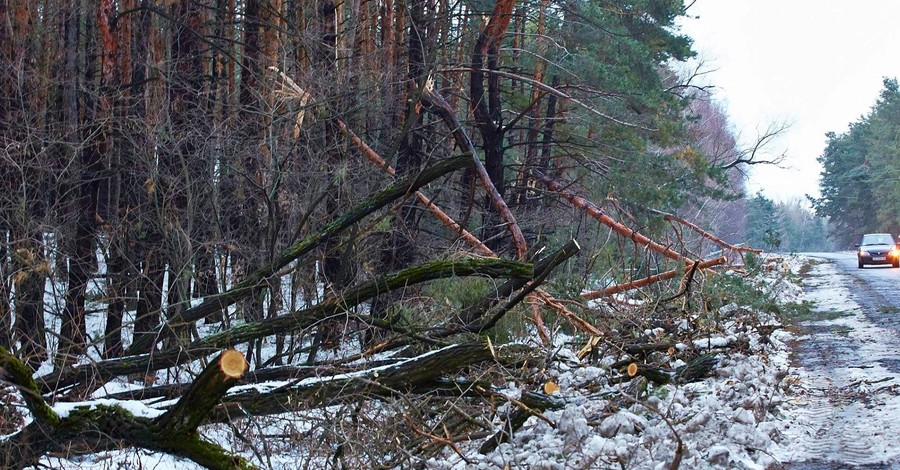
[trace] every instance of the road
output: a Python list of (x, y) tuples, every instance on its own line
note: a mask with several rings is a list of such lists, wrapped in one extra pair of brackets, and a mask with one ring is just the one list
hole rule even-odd
[(787, 469), (900, 468), (900, 408), (900, 269), (877, 266), (858, 269), (855, 254), (851, 252), (806, 254), (813, 260), (813, 267), (804, 277), (804, 298), (815, 304), (810, 318), (799, 323), (792, 358), (795, 386), (789, 399), (793, 406), (786, 412), (784, 436), (788, 455), (780, 456)]

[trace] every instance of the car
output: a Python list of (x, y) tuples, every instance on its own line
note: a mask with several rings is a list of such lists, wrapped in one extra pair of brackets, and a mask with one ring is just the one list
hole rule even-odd
[(861, 242), (857, 246), (858, 268), (862, 269), (865, 265), (890, 264), (895, 268), (900, 267), (900, 250), (891, 234), (885, 233), (873, 233), (863, 235)]

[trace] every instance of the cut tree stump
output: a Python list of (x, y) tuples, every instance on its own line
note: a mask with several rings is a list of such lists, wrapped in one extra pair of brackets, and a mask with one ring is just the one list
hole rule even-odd
[(78, 407), (62, 418), (44, 400), (24, 363), (0, 346), (0, 372), (3, 380), (10, 383), (20, 390), (35, 419), (21, 430), (0, 441), (0, 469), (21, 469), (36, 464), (40, 457), (52, 452), (60, 452), (69, 455), (89, 454), (126, 447), (136, 447), (165, 453), (189, 459), (208, 469), (249, 469), (257, 468), (244, 459), (215, 444), (202, 439), (196, 428), (209, 414), (229, 388), (239, 381), (248, 368), (243, 354), (235, 350), (223, 351), (194, 381), (188, 391), (176, 405), (156, 419), (136, 415), (120, 406), (112, 404)]

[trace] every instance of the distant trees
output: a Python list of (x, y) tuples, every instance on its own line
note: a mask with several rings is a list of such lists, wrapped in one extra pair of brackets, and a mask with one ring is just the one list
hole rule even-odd
[(900, 172), (900, 92), (896, 78), (884, 78), (882, 91), (869, 113), (849, 125), (849, 130), (841, 134), (827, 133), (828, 143), (824, 152), (818, 159), (824, 168), (820, 176), (821, 197), (812, 200), (818, 216), (829, 218), (832, 228), (831, 235), (840, 247), (848, 247), (865, 232), (881, 232), (900, 233), (900, 190), (897, 183)]
[(797, 252), (826, 251), (831, 249), (831, 243), (827, 238), (828, 233), (826, 219), (817, 216), (801, 199), (784, 202), (774, 202), (758, 192), (755, 196), (746, 200), (746, 242), (754, 246), (777, 252)]

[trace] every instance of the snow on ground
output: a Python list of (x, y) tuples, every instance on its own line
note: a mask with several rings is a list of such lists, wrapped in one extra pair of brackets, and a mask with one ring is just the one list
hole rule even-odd
[(854, 285), (848, 274), (839, 273), (833, 263), (815, 264), (806, 282), (807, 288), (803, 299), (813, 303), (817, 319), (805, 322), (804, 326), (815, 331), (814, 335), (799, 336), (796, 341), (812, 341), (810, 348), (818, 351), (823, 359), (792, 371), (786, 381), (792, 385), (789, 400), (780, 408), (784, 416), (782, 430), (784, 437), (773, 449), (773, 453), (779, 460), (796, 462), (812, 460), (853, 465), (900, 464), (900, 448), (895, 443), (900, 431), (900, 380), (882, 365), (881, 360), (894, 361), (900, 356), (900, 341), (895, 332), (879, 327), (868, 320), (859, 305), (853, 301), (849, 287)]
[[(812, 377), (790, 367), (788, 342), (794, 338), (785, 329), (777, 329), (765, 338), (736, 322), (726, 323), (724, 332), (693, 342), (698, 348), (719, 348), (741, 340), (750, 345), (742, 353), (731, 350), (722, 356), (712, 378), (683, 385), (651, 386), (649, 397), (640, 401), (630, 398), (628, 385), (608, 385), (610, 359), (601, 359), (598, 364), (575, 363), (575, 346), (561, 339), (557, 356), (571, 359), (557, 362), (548, 375), (559, 387), (558, 396), (565, 400), (565, 408), (544, 412), (545, 421), (532, 416), (511, 440), (486, 455), (477, 451), (480, 441), (458, 444), (466, 460), (450, 450), (426, 463), (431, 469), (493, 468), (497, 467), (562, 469), (603, 468), (653, 469), (669, 467), (675, 459), (681, 458), (681, 468), (732, 468), (761, 469), (775, 467), (780, 461), (802, 458), (791, 445), (792, 440), (816, 427), (815, 418), (803, 414), (803, 398), (785, 395), (785, 387), (789, 385), (795, 394)], [(132, 448), (69, 460), (49, 456), (41, 462), (51, 468), (134, 468), (185, 469), (199, 468), (184, 460)], [(781, 302), (798, 301), (804, 293), (791, 279), (805, 261), (798, 257), (769, 259), (762, 274), (755, 279), (759, 289), (776, 294)], [(266, 468), (297, 468), (298, 462), (310, 462), (303, 450), (288, 447), (263, 461), (248, 451), (241, 455)], [(234, 440), (224, 426), (206, 426), (203, 435), (225, 446)], [(772, 325), (777, 322), (769, 313), (751, 312), (759, 324)], [(153, 410), (137, 402), (127, 405), (147, 415), (153, 414)], [(731, 304), (722, 308), (722, 315), (743, 307)], [(514, 386), (503, 392), (517, 398), (521, 392)], [(860, 381), (857, 386), (884, 386), (888, 382), (869, 385)], [(852, 376), (847, 376), (846, 385), (852, 385)]]
[[(739, 331), (739, 324), (734, 324), (729, 334), (694, 342), (699, 347), (722, 347), (739, 336), (750, 341), (750, 351), (746, 354), (730, 352), (720, 361), (714, 377), (685, 385), (664, 385), (653, 390), (643, 403), (627, 397), (627, 387), (605, 386), (607, 369), (593, 366), (570, 366), (560, 363), (552, 373), (567, 404), (564, 409), (544, 413), (554, 425), (532, 417), (512, 439), (487, 455), (462, 447), (468, 463), (456, 454), (428, 461), (428, 467), (434, 469), (492, 468), (532, 468), (555, 469), (609, 468), (652, 469), (669, 468), (676, 456), (681, 441), (681, 468), (729, 468), (762, 469), (774, 467), (780, 462), (772, 452), (781, 436), (782, 421), (771, 413), (784, 399), (782, 383), (789, 370), (787, 342), (792, 336), (784, 330), (775, 330), (766, 342), (761, 342), (758, 334)], [(798, 301), (803, 289), (787, 280), (803, 263), (794, 257), (788, 260), (772, 259), (757, 280), (760, 290), (778, 290), (781, 302)], [(761, 324), (771, 324), (775, 320), (767, 314), (756, 312)], [(721, 309), (728, 311), (739, 307), (731, 303)]]

